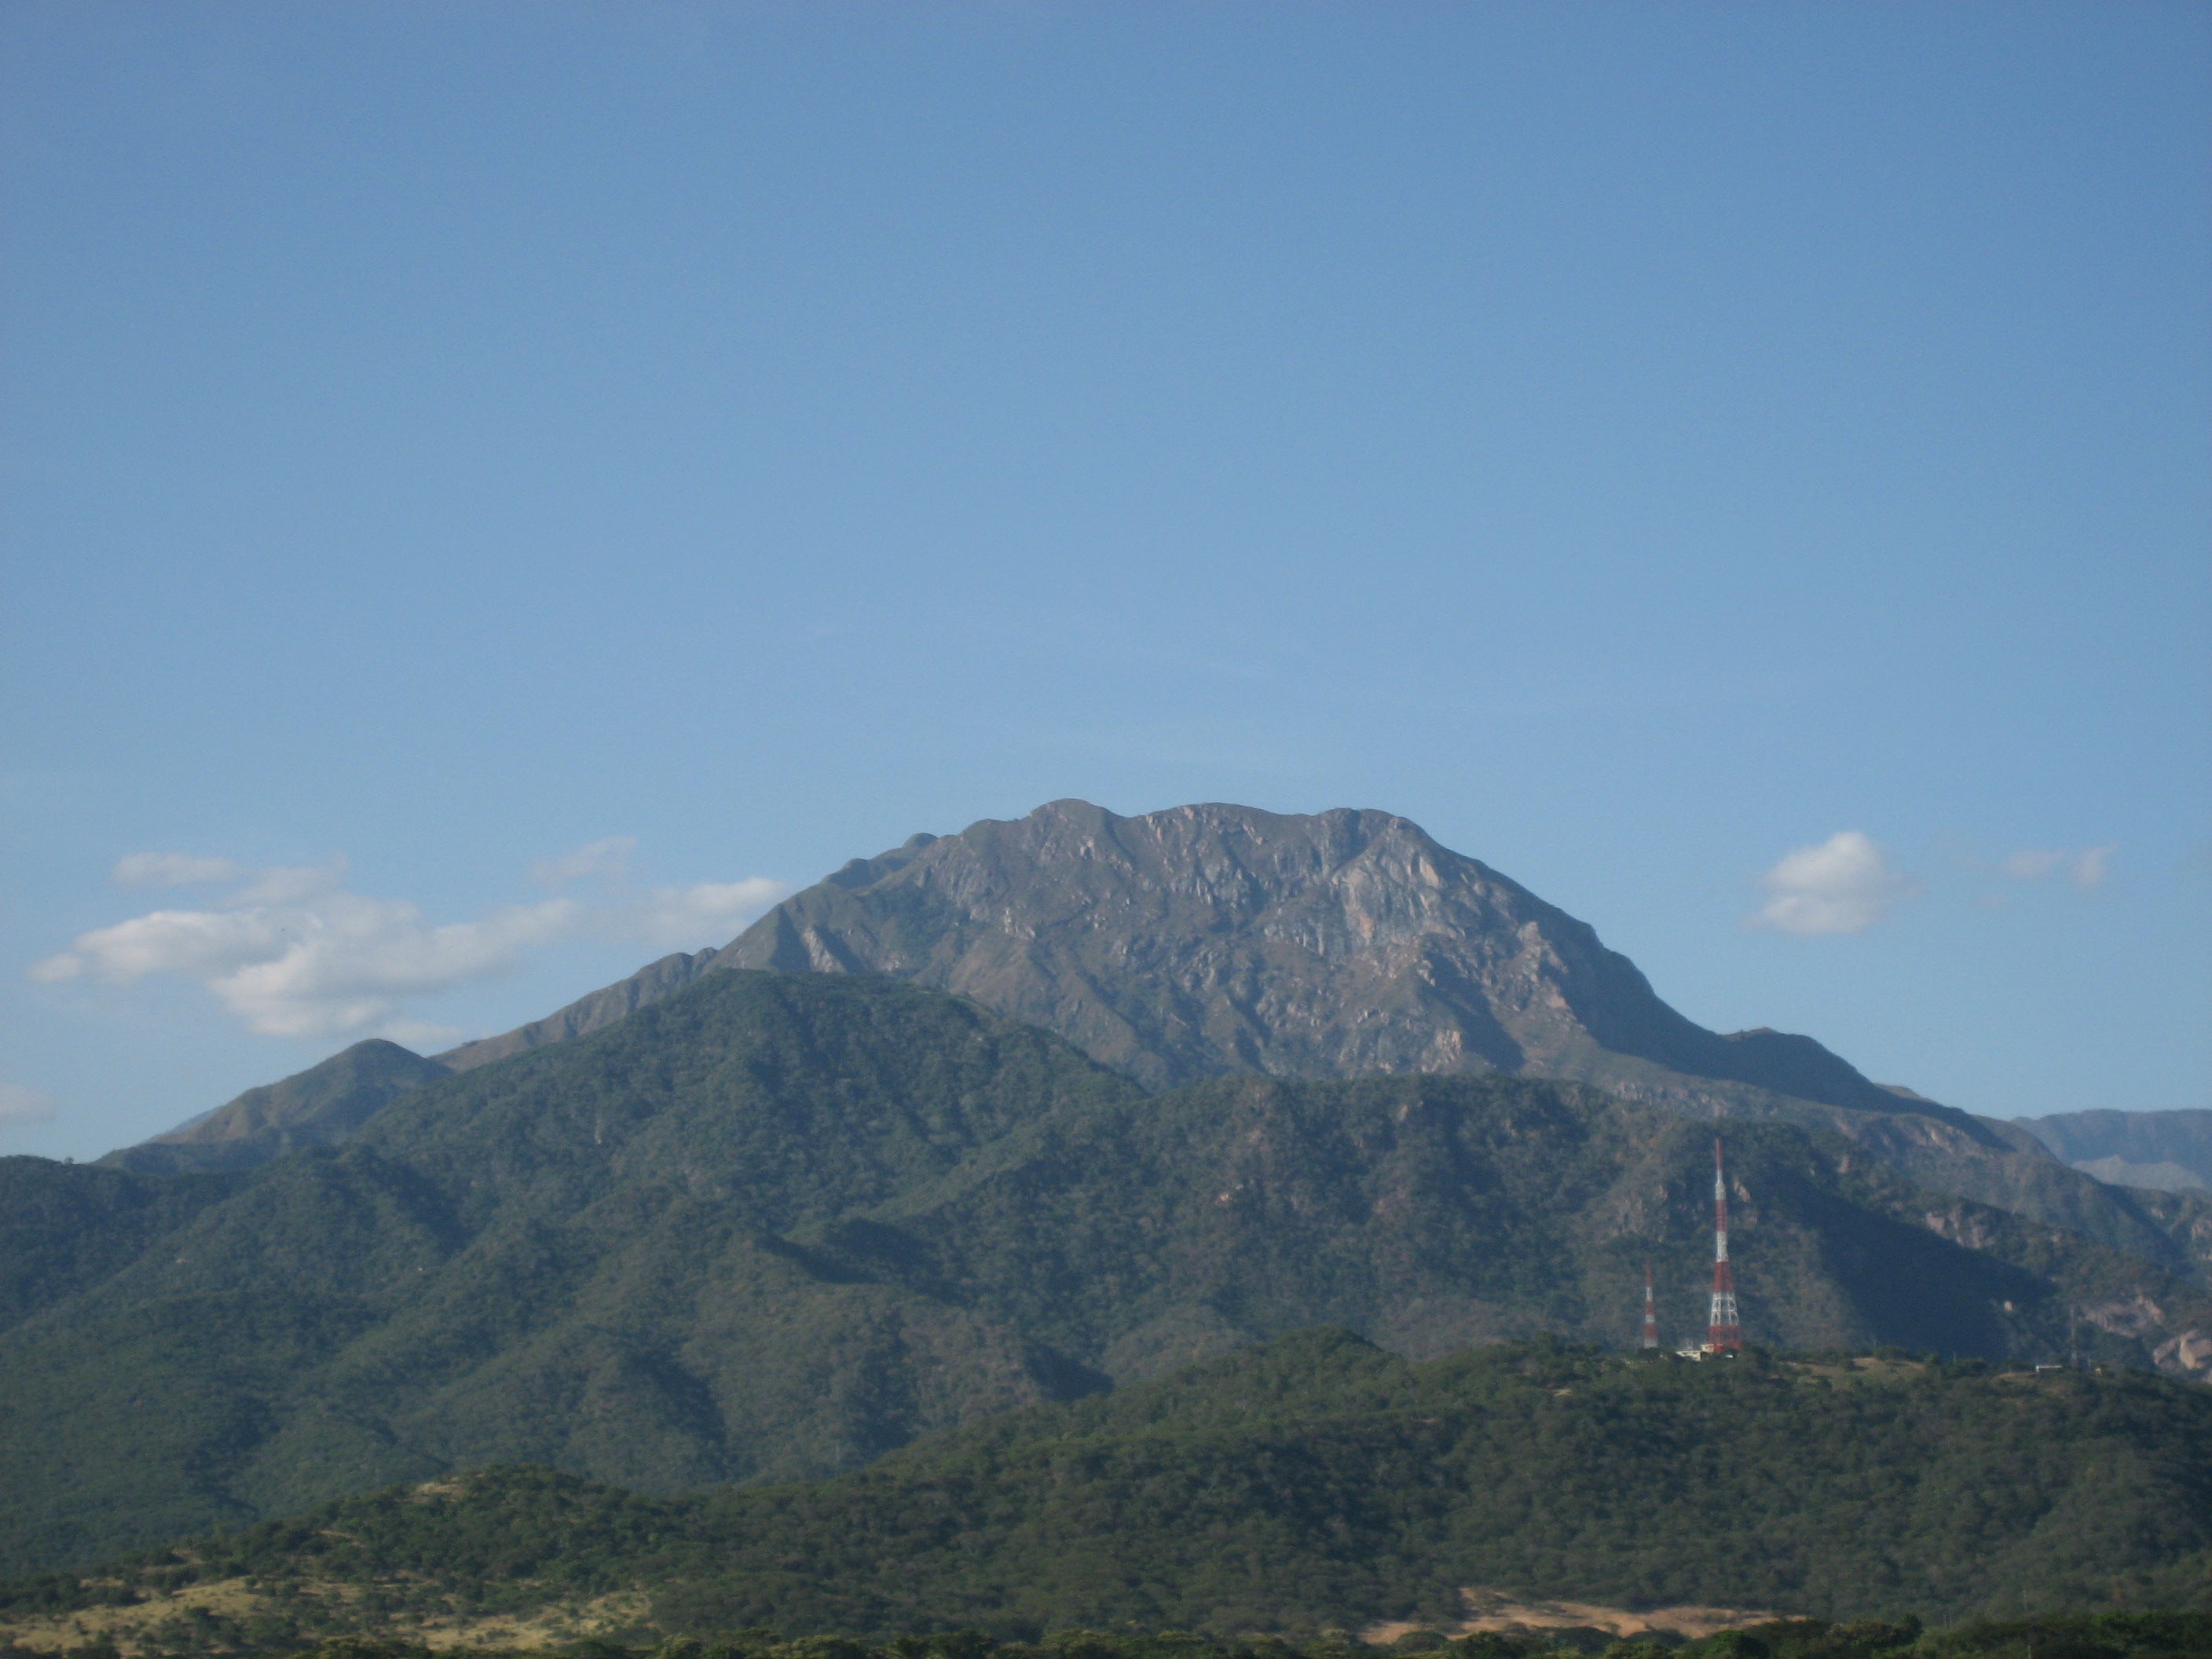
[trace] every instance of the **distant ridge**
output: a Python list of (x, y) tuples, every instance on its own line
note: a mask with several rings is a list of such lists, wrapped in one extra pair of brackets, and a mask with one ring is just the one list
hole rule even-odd
[(2212, 1191), (2212, 1109), (2149, 1112), (2100, 1109), (2014, 1121), (2075, 1167), (2106, 1182), (2126, 1186), (2176, 1192)]
[(99, 1163), (147, 1174), (206, 1172), (254, 1167), (295, 1147), (327, 1145), (347, 1138), (391, 1101), (449, 1073), (450, 1067), (383, 1039), (360, 1042), (307, 1071), (246, 1091), (226, 1104), (152, 1140), (106, 1155)]

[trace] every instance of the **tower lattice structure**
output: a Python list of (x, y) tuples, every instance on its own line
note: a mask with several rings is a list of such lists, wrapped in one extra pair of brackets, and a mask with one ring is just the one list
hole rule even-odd
[(1656, 1350), (1660, 1345), (1656, 1309), (1652, 1261), (1647, 1256), (1644, 1265), (1644, 1276), (1641, 1346), (1644, 1350)]
[(1726, 1188), (1721, 1139), (1717, 1137), (1714, 1145), (1715, 1174), (1715, 1243), (1713, 1284), (1705, 1352), (1719, 1354), (1741, 1352), (1743, 1343), (1729, 1258)]

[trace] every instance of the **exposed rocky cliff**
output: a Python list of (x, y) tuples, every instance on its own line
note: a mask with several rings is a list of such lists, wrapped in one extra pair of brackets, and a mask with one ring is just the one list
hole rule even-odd
[(1235, 805), (1192, 805), (1130, 818), (1073, 799), (1049, 804), (1017, 822), (985, 820), (953, 836), (920, 836), (875, 859), (858, 860), (777, 907), (724, 950), (671, 956), (539, 1021), (439, 1055), (458, 1070), (597, 1029), (720, 968), (884, 973), (957, 993), (1067, 1036), (1103, 1062), (1154, 1089), (1237, 1072), (1299, 1076), (1495, 1071), (1583, 1079), (1654, 1099), (1725, 1105), (1741, 1097), (1731, 1084), (1830, 1106), (1935, 1117), (1975, 1133), (1966, 1115), (1875, 1085), (1813, 1039), (1762, 1029), (1721, 1036), (1694, 1024), (1661, 1000), (1633, 963), (1602, 945), (1593, 929), (1477, 860), (1448, 850), (1409, 820), (1375, 811), (1283, 816)]
[(1740, 1084), (1823, 1104), (1969, 1121), (1932, 1103), (1899, 1100), (1809, 1038), (1762, 1030), (1722, 1036), (1694, 1024), (1662, 1002), (1632, 962), (1602, 945), (1594, 930), (1480, 861), (1448, 850), (1409, 820), (1377, 811), (1281, 816), (1235, 805), (1194, 805), (1128, 818), (1073, 800), (1052, 803), (1015, 822), (985, 821), (946, 839), (917, 837), (893, 853), (854, 864), (774, 909), (704, 967), (884, 972), (959, 994), (1070, 1038), (1101, 1061), (1155, 1089), (1240, 1071), (1297, 1076), (1502, 1072), (1587, 1079), (1647, 1096), (1681, 1095), (1686, 1078), (1726, 1104)]

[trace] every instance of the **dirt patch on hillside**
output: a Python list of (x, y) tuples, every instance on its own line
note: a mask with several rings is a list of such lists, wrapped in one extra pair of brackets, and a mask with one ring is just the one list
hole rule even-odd
[[(0, 1643), (35, 1653), (54, 1654), (79, 1650), (107, 1639), (127, 1659), (155, 1647), (173, 1646), (173, 1620), (199, 1615), (241, 1624), (277, 1606), (272, 1598), (251, 1590), (243, 1578), (191, 1586), (148, 1601), (0, 1624)], [(438, 1650), (465, 1648), (540, 1649), (591, 1638), (635, 1632), (648, 1622), (650, 1601), (643, 1594), (631, 1592), (539, 1605), (525, 1613), (501, 1614), (392, 1614), (379, 1621), (380, 1634)], [(358, 1598), (359, 1588), (346, 1584), (295, 1586), (290, 1605), (296, 1614), (303, 1601), (343, 1603)]]
[(582, 1602), (549, 1604), (526, 1613), (426, 1620), (410, 1632), (410, 1638), (433, 1649), (468, 1648), (541, 1649), (568, 1642), (637, 1631), (650, 1617), (649, 1598), (640, 1592), (613, 1594)]
[(92, 1608), (0, 1625), (0, 1639), (33, 1652), (54, 1652), (91, 1645), (105, 1637), (126, 1656), (136, 1652), (153, 1626), (177, 1616), (201, 1613), (229, 1620), (246, 1620), (267, 1604), (267, 1599), (251, 1591), (242, 1578), (193, 1585), (151, 1601)]
[(1461, 1592), (1467, 1615), (1456, 1624), (1443, 1628), (1410, 1621), (1389, 1621), (1371, 1626), (1359, 1634), (1363, 1642), (1384, 1645), (1416, 1629), (1441, 1628), (1443, 1634), (1457, 1637), (1484, 1631), (1598, 1629), (1621, 1638), (1649, 1632), (1668, 1632), (1690, 1640), (1766, 1622), (1782, 1616), (1770, 1611), (1687, 1605), (1634, 1610), (1580, 1602), (1519, 1598), (1502, 1592), (1468, 1588)]

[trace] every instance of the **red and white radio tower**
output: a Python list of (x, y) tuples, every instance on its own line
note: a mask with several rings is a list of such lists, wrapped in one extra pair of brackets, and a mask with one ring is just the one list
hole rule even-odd
[(1644, 1307), (1641, 1346), (1644, 1350), (1656, 1350), (1660, 1346), (1654, 1294), (1653, 1273), (1651, 1259), (1647, 1257), (1644, 1266)]
[(1729, 1253), (1726, 1194), (1721, 1139), (1715, 1140), (1715, 1263), (1708, 1336), (1704, 1351), (1717, 1354), (1741, 1352), (1744, 1345), (1739, 1321)]

